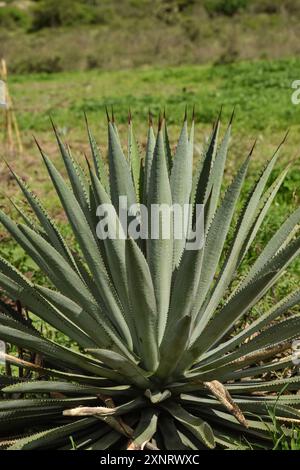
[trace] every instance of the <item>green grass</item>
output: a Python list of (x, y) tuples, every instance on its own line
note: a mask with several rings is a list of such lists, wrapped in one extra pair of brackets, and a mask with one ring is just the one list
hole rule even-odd
[(243, 62), (229, 65), (209, 66), (192, 66), (153, 68), (149, 67), (131, 70), (106, 72), (98, 71), (51, 74), (41, 74), (11, 77), (11, 89), (15, 98), (19, 121), (23, 130), (45, 131), (49, 129), (49, 114), (53, 115), (67, 130), (80, 127), (84, 109), (88, 114), (94, 123), (100, 121), (105, 105), (114, 105), (120, 123), (125, 123), (129, 105), (137, 121), (145, 119), (150, 108), (155, 114), (166, 105), (170, 123), (177, 125), (182, 118), (184, 105), (196, 106), (197, 119), (202, 123), (211, 124), (220, 106), (224, 105), (224, 115), (228, 117), (235, 105), (237, 113), (236, 128), (244, 133), (265, 132), (282, 132), (291, 127), (300, 133), (300, 106), (293, 106), (291, 102), (291, 83), (300, 77), (300, 59), (291, 60)]

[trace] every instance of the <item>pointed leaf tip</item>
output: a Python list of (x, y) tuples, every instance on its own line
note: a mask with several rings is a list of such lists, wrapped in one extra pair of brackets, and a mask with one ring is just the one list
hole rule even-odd
[(35, 143), (37, 146), (37, 147), (43, 157), (43, 153), (44, 153), (41, 147), (41, 146), (38, 141), (36, 137), (33, 135), (33, 140), (34, 138)]
[(235, 114), (236, 108), (236, 106), (233, 107), (233, 108), (229, 122), (228, 127), (232, 125)]
[(286, 141), (288, 137), (290, 130), (289, 128), (286, 132), (286, 133), (280, 145), (278, 146), (282, 146)]
[(158, 126), (158, 131), (161, 131), (163, 124), (164, 120), (164, 116), (160, 113), (159, 115)]
[(132, 121), (132, 115), (130, 107), (128, 110), (128, 124), (130, 125)]
[(107, 106), (105, 106), (105, 108), (107, 120), (108, 123), (111, 121), (108, 110)]
[(148, 117), (148, 121), (149, 127), (152, 127), (153, 125), (153, 116), (151, 111), (149, 108)]
[(249, 153), (249, 157), (252, 156), (253, 153), (257, 143), (257, 138), (256, 138), (253, 144)]
[(49, 115), (50, 122), (54, 132), (57, 137), (58, 130), (57, 132), (57, 129), (53, 119), (51, 115)]
[(187, 120), (187, 104), (185, 105), (184, 120), (182, 121), (186, 122)]
[(90, 163), (86, 154), (84, 152), (84, 157), (89, 170), (90, 171), (91, 171), (91, 167)]

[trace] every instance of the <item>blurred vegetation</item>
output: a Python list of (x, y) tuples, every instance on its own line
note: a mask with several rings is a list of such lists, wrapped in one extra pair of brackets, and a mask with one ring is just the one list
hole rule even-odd
[(238, 60), (248, 59), (279, 58), (299, 56), (300, 50), (297, 38), (300, 33), (300, 0), (84, 0), (12, 0), (8, 2), (0, 2), (0, 55), (7, 59), (11, 71), (15, 73), (48, 73), (62, 71), (96, 69), (113, 69), (128, 68), (146, 65), (168, 65), (213, 63), (228, 64)]
[(13, 6), (8, 6), (0, 8), (0, 28), (7, 29), (11, 30), (20, 28), (25, 30), (29, 28), (31, 24), (32, 19), (29, 13), (25, 11), (25, 12)]
[(102, 8), (95, 4), (98, 2), (74, 0), (41, 0), (32, 10), (32, 21), (31, 30), (36, 31), (45, 28), (65, 27), (80, 24), (95, 24), (102, 23), (104, 19)]
[(250, 2), (249, 0), (205, 0), (204, 4), (206, 11), (210, 14), (221, 14), (229, 16), (232, 16), (249, 6)]

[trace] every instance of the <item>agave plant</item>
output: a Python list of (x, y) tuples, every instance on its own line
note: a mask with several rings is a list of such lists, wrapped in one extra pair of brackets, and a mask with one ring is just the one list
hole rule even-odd
[[(150, 119), (144, 160), (134, 137), (132, 121), (129, 117), (128, 156), (123, 153), (114, 117), (108, 119), (108, 169), (91, 131), (87, 125), (92, 161), (83, 166), (74, 158), (54, 127), (59, 149), (68, 175), (68, 184), (40, 147), (40, 152), (74, 235), (74, 246), (65, 240), (56, 224), (22, 179), (11, 170), (30, 207), (30, 212), (19, 211), (24, 223), (16, 223), (4, 213), (0, 212), (0, 221), (47, 277), (48, 287), (35, 284), (5, 259), (0, 258), (0, 285), (7, 296), (22, 303), (30, 311), (27, 319), (1, 304), (0, 323), (0, 339), (39, 356), (39, 362), (6, 354), (6, 361), (29, 371), (28, 378), (12, 379), (15, 383), (9, 385), (2, 379), (2, 399), (0, 403), (0, 430), (4, 444), (9, 449), (125, 449), (168, 449), (237, 448), (247, 442), (268, 447), (272, 425), (270, 409), (274, 410), (278, 422), (292, 422), (300, 419), (300, 396), (294, 393), (299, 388), (300, 376), (276, 378), (269, 373), (292, 367), (291, 341), (300, 334), (300, 316), (291, 311), (300, 301), (299, 289), (262, 311), (260, 302), (299, 253), (300, 239), (296, 232), (300, 217), (300, 208), (291, 214), (268, 242), (252, 265), (240, 275), (240, 268), (288, 171), (284, 169), (274, 181), (270, 179), (281, 145), (266, 164), (243, 203), (241, 194), (253, 149), (237, 171), (227, 189), (223, 190), (225, 164), (232, 126), (231, 120), (219, 145), (220, 116), (216, 123), (193, 172), (194, 136), (194, 118), (189, 130), (186, 116), (174, 155), (171, 151), (165, 119), (160, 119), (156, 136)], [(126, 196), (130, 204), (192, 204), (187, 228), (192, 229), (196, 223), (195, 211), (198, 203), (204, 205), (204, 243), (195, 250), (187, 249), (186, 241), (175, 237), (137, 240), (130, 237), (101, 239), (95, 234), (98, 221), (96, 209), (103, 204), (112, 204), (117, 214), (120, 196)], [(74, 348), (67, 348), (47, 339), (33, 326), (32, 313), (73, 341)], [(251, 322), (251, 311), (255, 307), (260, 313)], [(142, 223), (137, 212), (131, 215), (138, 224)]]

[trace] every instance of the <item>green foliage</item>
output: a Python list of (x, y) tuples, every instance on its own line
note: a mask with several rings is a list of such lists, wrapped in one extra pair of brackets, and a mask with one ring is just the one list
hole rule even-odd
[[(47, 280), (47, 285), (22, 273), (10, 256), (0, 256), (0, 285), (6, 295), (21, 302), (29, 311), (29, 318), (22, 318), (11, 308), (0, 302), (0, 339), (18, 347), (28, 355), (36, 353), (42, 362), (24, 362), (9, 356), (8, 362), (30, 372), (26, 379), (7, 385), (8, 377), (1, 378), (3, 398), (0, 402), (0, 434), (10, 437), (9, 449), (75, 449), (83, 449), (126, 448), (130, 442), (132, 446), (165, 449), (240, 448), (237, 440), (241, 438), (252, 446), (273, 448), (274, 419), (269, 410), (274, 410), (275, 419), (285, 419), (293, 423), (299, 420), (299, 376), (272, 378), (265, 372), (282, 371), (294, 364), (290, 355), (275, 359), (283, 344), (289, 345), (300, 334), (300, 316), (296, 308), (300, 301), (299, 287), (271, 303), (266, 309), (260, 311), (261, 303), (300, 252), (299, 222), (300, 208), (288, 215), (272, 236), (268, 238), (246, 270), (241, 270), (242, 263), (254, 244), (289, 168), (285, 168), (274, 178), (272, 174), (283, 142), (264, 166), (246, 195), (243, 190), (253, 149), (248, 154), (223, 192), (224, 175), (232, 124), (231, 119), (222, 137), (220, 115), (203, 150), (202, 157), (193, 173), (195, 118), (189, 127), (186, 115), (175, 152), (170, 147), (165, 117), (160, 119), (157, 132), (150, 119), (144, 160), (136, 140), (130, 113), (129, 117), (127, 158), (123, 151), (114, 117), (108, 117), (108, 168), (102, 157), (90, 128), (88, 132), (92, 162), (83, 167), (73, 157), (54, 128), (68, 182), (40, 147), (41, 154), (51, 181), (59, 198), (75, 240), (71, 245), (39, 199), (16, 173), (11, 172), (28, 204), (28, 210), (22, 210), (23, 223), (17, 223), (0, 210), (0, 222), (38, 267)], [(127, 196), (129, 205), (143, 203), (150, 209), (152, 204), (193, 204), (186, 231), (195, 226), (196, 203), (205, 205), (204, 245), (192, 251), (172, 236), (166, 239), (160, 231), (159, 237), (142, 241), (128, 237), (99, 239), (96, 234), (96, 208), (101, 204), (113, 204), (107, 216), (111, 222), (118, 211), (119, 196)], [(33, 314), (69, 339), (68, 348), (42, 334), (31, 321)], [(241, 328), (241, 323), (255, 309), (260, 313)], [(130, 213), (134, 223), (144, 225), (137, 213)], [(161, 225), (171, 222), (161, 218)]]
[(243, 9), (244, 9), (250, 4), (249, 0), (205, 0), (204, 4), (206, 9), (208, 13), (212, 15), (217, 14), (221, 14), (229, 16), (233, 16), (234, 15)]
[[(152, 64), (156, 65), (201, 64), (209, 62), (222, 63), (237, 62), (241, 60), (287, 58), (298, 56), (297, 41), (292, 40), (292, 36), (297, 36), (300, 11), (300, 0), (253, 0), (244, 7), (243, 0), (206, 0), (206, 10), (204, 1), (168, 0), (97, 0), (88, 2), (81, 0), (42, 0), (38, 2), (12, 2), (19, 15), (26, 15), (30, 21), (16, 31), (10, 27), (1, 27), (0, 55), (5, 56), (11, 71), (26, 73), (30, 70), (41, 72), (46, 69), (40, 66), (40, 62), (50, 61), (51, 57), (61, 57), (60, 70), (121, 69)], [(273, 38), (279, 36), (283, 39), (274, 49)], [(122, 43), (126, 43), (126, 48), (119, 48)], [(6, 9), (1, 8), (2, 15)], [(36, 53), (39, 49), (38, 59)]]
[(53, 28), (63, 26), (70, 26), (80, 24), (89, 24), (102, 22), (102, 17), (98, 15), (98, 11), (93, 8), (93, 6), (79, 0), (48, 0), (39, 2), (33, 11), (32, 30), (36, 31), (45, 28)]
[(29, 60), (25, 57), (16, 64), (14, 69), (16, 73), (23, 74), (40, 73), (51, 74), (61, 72), (63, 69), (62, 58), (58, 55), (52, 55), (48, 57), (41, 57), (37, 56), (34, 58)]
[(0, 28), (9, 30), (19, 28), (27, 29), (30, 24), (30, 16), (28, 13), (21, 10), (13, 6), (9, 6), (0, 8)]
[(273, 408), (269, 408), (269, 415), (272, 422), (272, 426), (269, 431), (273, 441), (273, 446), (272, 450), (300, 450), (300, 431), (299, 426), (294, 423), (292, 425), (288, 425), (288, 422), (284, 422), (281, 418), (279, 421), (276, 417), (276, 406)]

